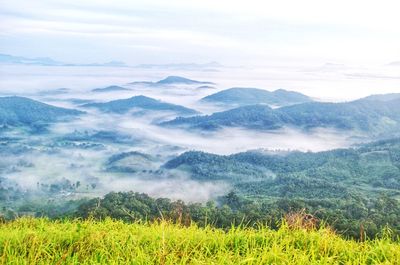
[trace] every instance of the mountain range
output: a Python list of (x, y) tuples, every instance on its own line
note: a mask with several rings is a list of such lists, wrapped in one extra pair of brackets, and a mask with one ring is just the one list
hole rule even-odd
[(20, 56), (16, 56), (5, 54), (0, 54), (0, 63), (3, 64), (11, 64), (30, 65), (53, 66), (99, 66), (120, 67), (124, 67), (128, 66), (123, 62), (117, 61), (112, 61), (104, 63), (95, 63), (77, 64), (61, 62), (48, 57), (43, 57), (31, 58)]
[(0, 54), (0, 64), (11, 64), (30, 65), (53, 66), (73, 66), (108, 67), (131, 67), (141, 69), (153, 69), (176, 70), (196, 71), (211, 72), (216, 72), (220, 68), (224, 67), (224, 66), (215, 61), (206, 63), (181, 63), (159, 64), (147, 64), (129, 65), (124, 62), (120, 61), (111, 61), (103, 63), (69, 63), (58, 61), (48, 57), (39, 57), (33, 58), (20, 56), (16, 56), (7, 54)]
[(148, 69), (158, 69), (179, 70), (187, 70), (208, 71), (217, 71), (218, 67), (219, 68), (225, 67), (224, 66), (217, 62), (214, 61), (212, 62), (202, 64), (192, 63), (185, 63), (165, 64), (142, 64), (134, 66), (137, 68)]

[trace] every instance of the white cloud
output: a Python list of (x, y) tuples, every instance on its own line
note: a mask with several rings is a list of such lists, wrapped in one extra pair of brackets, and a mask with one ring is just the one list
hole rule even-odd
[[(103, 0), (71, 1), (62, 0), (58, 1), (43, 0), (39, 1), (15, 1), (0, 1), (2, 8), (0, 13), (1, 29), (1, 40), (0, 49), (4, 52), (26, 55), (30, 53), (40, 56), (48, 55), (61, 59), (79, 60), (84, 57), (103, 61), (99, 56), (140, 63), (154, 62), (195, 61), (217, 60), (229, 64), (261, 64), (273, 58), (292, 59), (299, 61), (311, 60), (368, 63), (383, 63), (400, 59), (400, 39), (395, 37), (400, 34), (398, 10), (399, 4), (393, 0), (378, 1), (328, 1), (306, 0), (260, 1), (256, 0), (244, 1), (211, 0), (195, 1), (174, 0), (168, 1), (157, 0), (141, 1), (116, 0), (111, 2)], [(33, 40), (30, 44), (26, 43), (27, 39)]]

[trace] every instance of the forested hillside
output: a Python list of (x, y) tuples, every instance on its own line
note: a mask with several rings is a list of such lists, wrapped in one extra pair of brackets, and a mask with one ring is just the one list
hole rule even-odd
[(90, 108), (96, 108), (104, 112), (116, 113), (121, 114), (125, 113), (131, 110), (138, 109), (156, 111), (168, 111), (175, 112), (181, 115), (191, 115), (198, 114), (198, 112), (192, 109), (177, 105), (164, 102), (151, 98), (144, 96), (136, 96), (126, 99), (121, 99), (103, 103), (92, 103), (84, 104), (83, 107)]
[(248, 129), (265, 130), (274, 130), (286, 127), (307, 130), (315, 128), (330, 128), (347, 131), (352, 130), (362, 132), (371, 135), (389, 135), (397, 130), (398, 131), (400, 120), (400, 99), (385, 101), (361, 100), (343, 103), (312, 102), (283, 107), (277, 109), (273, 109), (266, 105), (250, 105), (208, 115), (185, 118), (180, 117), (170, 121), (162, 123), (163, 126), (176, 127), (204, 130), (217, 130), (223, 127), (239, 127)]
[(266, 198), (273, 197), (278, 198), (333, 199), (351, 196), (376, 197), (382, 192), (386, 192), (395, 197), (400, 195), (400, 139), (393, 139), (364, 145), (357, 148), (343, 149), (321, 152), (279, 152), (251, 151), (226, 156), (222, 156), (200, 152), (187, 152), (163, 165), (168, 169), (179, 169), (190, 173), (191, 177), (198, 180), (225, 180), (232, 184), (235, 190), (244, 195), (250, 197)]
[(297, 92), (280, 89), (271, 92), (267, 90), (254, 88), (247, 88), (235, 87), (212, 94), (201, 99), (202, 102), (207, 102), (217, 104), (239, 106), (258, 104), (265, 104), (277, 106), (282, 106), (302, 103), (311, 101), (313, 100), (309, 97)]
[(57, 107), (27, 98), (23, 97), (18, 97), (14, 96), (12, 97), (0, 97), (0, 125), (7, 126), (25, 126), (32, 127), (41, 125), (67, 118), (73, 117), (84, 113), (77, 110), (68, 109)]

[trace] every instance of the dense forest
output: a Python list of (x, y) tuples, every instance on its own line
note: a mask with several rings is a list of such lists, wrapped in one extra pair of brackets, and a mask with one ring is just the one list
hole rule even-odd
[(58, 202), (50, 201), (45, 203), (37, 201), (32, 201), (21, 204), (16, 211), (6, 210), (2, 216), (3, 220), (12, 220), (18, 217), (28, 214), (38, 217), (46, 217), (57, 219), (93, 218), (103, 220), (108, 217), (126, 222), (145, 221), (167, 220), (186, 225), (193, 222), (201, 226), (210, 225), (216, 227), (228, 229), (233, 225), (238, 225), (255, 228), (262, 224), (267, 225), (271, 228), (277, 229), (288, 214), (295, 213), (301, 213), (309, 215), (318, 220), (318, 224), (328, 225), (339, 234), (348, 237), (358, 239), (362, 237), (374, 238), (381, 235), (382, 231), (389, 227), (392, 232), (392, 237), (400, 236), (400, 205), (397, 200), (383, 194), (377, 198), (371, 199), (356, 197), (351, 197), (344, 199), (315, 200), (295, 199), (280, 199), (261, 202), (247, 199), (232, 192), (206, 204), (196, 203), (186, 203), (180, 200), (174, 201), (164, 198), (153, 198), (143, 193), (125, 192), (112, 192), (102, 198), (86, 199), (72, 201)]
[(211, 201), (206, 204), (192, 203), (187, 204), (182, 201), (173, 201), (163, 198), (154, 199), (144, 194), (129, 192), (125, 193), (121, 192), (116, 193), (112, 192), (103, 198), (93, 199), (83, 203), (70, 216), (77, 217), (103, 219), (110, 217), (128, 222), (133, 222), (141, 220), (169, 220), (187, 225), (194, 222), (200, 226), (210, 225), (222, 228), (229, 228), (233, 225), (256, 227), (261, 224), (277, 229), (287, 214), (304, 212), (310, 214), (316, 218), (320, 224), (329, 225), (338, 233), (348, 237), (357, 238), (365, 236), (372, 238), (379, 236), (382, 231), (388, 227), (392, 230), (394, 238), (400, 234), (400, 205), (397, 200), (383, 195), (375, 199), (349, 198), (345, 200), (331, 200), (313, 201), (289, 199), (283, 199), (267, 202), (257, 202), (245, 199), (232, 192), (220, 198), (215, 202)]

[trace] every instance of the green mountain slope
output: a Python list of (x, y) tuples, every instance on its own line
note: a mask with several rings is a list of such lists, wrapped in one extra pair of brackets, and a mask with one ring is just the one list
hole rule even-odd
[(96, 108), (104, 112), (118, 113), (121, 114), (125, 113), (136, 108), (138, 109), (154, 111), (169, 111), (177, 113), (181, 115), (191, 115), (198, 114), (198, 112), (192, 109), (187, 108), (182, 106), (164, 102), (149, 97), (143, 96), (136, 96), (126, 99), (114, 100), (109, 102), (101, 103), (91, 103), (82, 105), (83, 107)]
[(27, 98), (23, 97), (18, 97), (14, 96), (12, 97), (0, 97), (0, 124), (6, 125), (17, 126), (32, 126), (49, 123), (72, 117), (83, 114), (83, 112), (75, 110), (57, 107)]
[(261, 104), (276, 105), (280, 106), (296, 104), (308, 102), (312, 101), (312, 99), (300, 93), (281, 89), (271, 92), (266, 90), (254, 88), (243, 88), (237, 87), (221, 91), (211, 95), (205, 97), (201, 99), (201, 101), (219, 104), (238, 106)]
[(356, 130), (367, 133), (376, 134), (394, 132), (398, 131), (400, 124), (400, 99), (388, 101), (375, 101), (361, 100), (343, 103), (334, 103), (312, 102), (283, 107), (276, 109), (272, 109), (265, 105), (252, 105), (240, 107), (231, 110), (215, 113), (211, 115), (191, 117), (189, 118), (177, 118), (171, 121), (162, 123), (163, 126), (178, 127), (185, 127), (190, 129), (211, 130), (215, 130), (225, 127), (240, 127), (248, 129), (267, 130), (272, 130), (284, 127), (290, 127), (300, 129), (327, 128), (331, 128), (343, 130)]
[(245, 196), (252, 197), (268, 198), (272, 197), (279, 198), (325, 199), (330, 198), (345, 198), (349, 196), (377, 196), (382, 192), (387, 192), (395, 196), (400, 196), (400, 139), (394, 139), (366, 145), (356, 148), (335, 150), (315, 153), (291, 152), (285, 153), (281, 152), (273, 153), (258, 151), (250, 151), (227, 156), (223, 156), (193, 151), (184, 153), (176, 158), (171, 160), (163, 166), (167, 169), (179, 169), (189, 173), (191, 178), (202, 181), (225, 181), (232, 184), (234, 189)]

